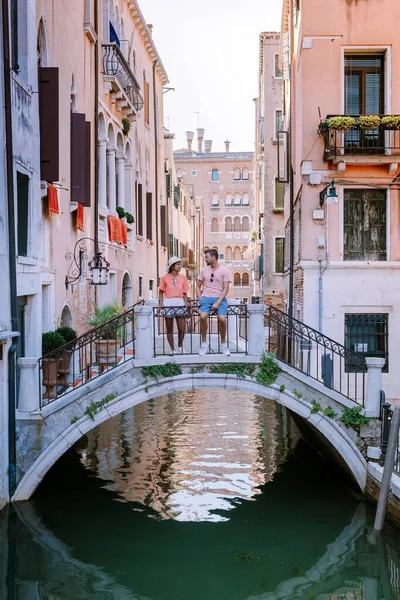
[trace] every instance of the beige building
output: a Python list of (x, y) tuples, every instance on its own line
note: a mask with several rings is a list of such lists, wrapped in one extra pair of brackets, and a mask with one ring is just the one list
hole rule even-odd
[(265, 32), (260, 34), (259, 77), (259, 94), (255, 102), (256, 127), (255, 132), (255, 169), (259, 176), (255, 178), (255, 198), (256, 222), (260, 223), (256, 245), (256, 280), (259, 284), (256, 294), (262, 297), (265, 303), (283, 309), (284, 235), (284, 184), (278, 181), (277, 152), (278, 133), (282, 128), (282, 73), (279, 66), (280, 34), (275, 32)]
[[(194, 132), (187, 132), (188, 147), (174, 152), (177, 177), (187, 188), (192, 190), (198, 202), (203, 201), (203, 249), (216, 248), (219, 255), (219, 262), (231, 270), (233, 282), (229, 296), (249, 303), (253, 294), (254, 262), (253, 254), (254, 250), (254, 193), (253, 152), (230, 152), (229, 141), (225, 141), (225, 152), (212, 152), (212, 140), (204, 140), (204, 129), (197, 129), (197, 152), (192, 148)], [(205, 266), (201, 257), (198, 266), (198, 270)]]

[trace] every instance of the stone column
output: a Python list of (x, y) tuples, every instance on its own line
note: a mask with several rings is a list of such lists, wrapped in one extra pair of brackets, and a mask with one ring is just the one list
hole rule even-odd
[(107, 165), (108, 171), (107, 178), (108, 206), (110, 213), (115, 214), (116, 212), (116, 166), (115, 162), (116, 150), (114, 149), (107, 149)]
[(18, 403), (18, 410), (21, 412), (31, 412), (40, 408), (39, 393), (39, 386), (37, 372), (38, 363), (36, 358), (28, 357), (18, 358), (18, 362), (20, 369), (20, 383)]
[(117, 182), (117, 205), (120, 207), (125, 208), (125, 156), (119, 155), (116, 160), (117, 166), (117, 175), (118, 173)]
[(133, 198), (132, 175), (133, 165), (129, 162), (125, 162), (125, 193), (124, 208), (134, 216)]
[(248, 355), (253, 356), (261, 356), (265, 351), (264, 319), (264, 312), (266, 308), (264, 304), (247, 304), (247, 310), (249, 315), (248, 334)]
[(153, 326), (153, 306), (136, 306), (134, 310), (136, 317), (136, 331), (135, 354), (135, 359), (149, 359), (154, 357), (154, 350), (153, 343), (154, 345)]
[[(239, 322), (238, 324), (239, 317), (237, 314), (227, 315), (227, 340), (229, 346), (229, 341), (232, 345), (232, 349), (237, 350), (235, 345), (236, 343), (237, 337), (239, 334)], [(234, 299), (228, 299), (228, 306), (237, 306), (240, 304), (240, 300)]]
[(385, 363), (385, 359), (374, 357), (366, 357), (365, 360), (367, 368), (366, 382), (365, 409), (365, 415), (369, 417), (379, 417), (380, 411), (380, 391), (382, 388), (382, 369)]
[(98, 159), (98, 197), (99, 207), (106, 209), (107, 203), (107, 151), (106, 146), (107, 140), (103, 139), (99, 141), (99, 146), (98, 150), (99, 154)]

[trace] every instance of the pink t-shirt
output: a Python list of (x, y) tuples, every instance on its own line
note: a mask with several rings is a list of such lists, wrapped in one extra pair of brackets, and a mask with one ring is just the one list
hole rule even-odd
[(203, 282), (202, 297), (208, 297), (217, 298), (222, 294), (225, 282), (232, 282), (232, 277), (230, 272), (225, 266), (219, 266), (216, 270), (212, 270), (211, 266), (207, 266), (201, 270), (198, 279)]

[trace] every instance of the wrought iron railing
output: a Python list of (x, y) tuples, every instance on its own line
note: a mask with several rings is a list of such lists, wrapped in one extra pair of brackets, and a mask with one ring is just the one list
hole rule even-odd
[[(189, 301), (188, 306), (153, 308), (153, 334), (154, 356), (170, 355), (171, 349), (167, 335), (167, 319), (173, 322), (173, 334), (175, 354), (189, 355), (198, 354), (200, 347), (200, 308), (198, 300)], [(247, 353), (248, 316), (246, 303), (236, 305), (228, 305), (227, 312), (227, 343), (231, 354)], [(208, 319), (207, 341), (208, 345), (208, 352), (214, 354), (222, 354), (219, 332), (218, 317), (211, 313)], [(182, 347), (178, 349), (178, 324), (182, 328), (185, 334)]]
[(122, 52), (116, 43), (110, 44), (103, 44), (103, 71), (105, 75), (114, 76), (118, 79), (130, 102), (137, 112), (143, 108), (144, 102), (143, 98), (140, 93), (140, 87), (133, 73)]
[[(320, 124), (320, 132), (323, 136), (325, 145), (324, 158), (327, 160), (343, 155), (396, 156), (400, 156), (400, 130), (396, 129), (389, 129), (381, 124), (374, 128), (369, 129), (361, 128), (357, 123), (359, 115), (327, 115), (326, 120)], [(327, 120), (332, 117), (339, 117), (342, 116), (352, 116), (356, 121), (356, 126), (346, 131), (338, 129), (329, 128)]]
[(41, 408), (100, 376), (106, 371), (110, 370), (121, 364), (133, 359), (135, 354), (135, 317), (134, 308), (145, 303), (141, 300), (124, 313), (112, 319), (105, 324), (90, 330), (76, 339), (41, 357), (38, 361), (40, 406)]
[(320, 382), (325, 386), (364, 406), (366, 369), (365, 358), (362, 356), (276, 308), (271, 306), (266, 309), (265, 323), (267, 327), (266, 348), (268, 352), (274, 352), (278, 359)]
[[(385, 460), (389, 437), (392, 418), (393, 416), (393, 410), (390, 403), (386, 402), (384, 393), (381, 389), (381, 416), (380, 416), (382, 424), (381, 431), (381, 463), (383, 464)], [(400, 476), (400, 435), (397, 440), (397, 444), (395, 452), (395, 459), (394, 463), (393, 472)]]

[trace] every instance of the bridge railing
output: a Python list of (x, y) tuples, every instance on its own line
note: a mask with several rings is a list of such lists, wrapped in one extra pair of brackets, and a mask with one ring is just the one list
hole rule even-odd
[[(153, 307), (153, 338), (154, 356), (170, 355), (171, 349), (168, 341), (167, 328), (167, 320), (172, 322), (174, 340), (175, 354), (189, 355), (198, 354), (200, 347), (200, 308), (198, 300), (190, 300), (187, 306), (165, 307)], [(248, 313), (246, 304), (235, 304), (229, 303), (227, 310), (227, 343), (231, 353), (247, 353), (248, 329)], [(222, 353), (217, 315), (211, 314), (208, 319), (207, 342), (209, 347), (208, 351), (217, 354)], [(185, 335), (182, 347), (178, 349), (178, 323), (182, 325)]]
[(136, 318), (134, 310), (136, 306), (142, 305), (144, 301), (140, 301), (124, 313), (112, 319), (105, 324), (90, 330), (74, 340), (43, 356), (38, 360), (40, 408), (78, 388), (117, 366), (134, 358), (135, 350), (135, 324)]
[[(382, 423), (381, 432), (381, 463), (383, 464), (385, 459), (388, 443), (390, 431), (391, 423), (393, 415), (393, 410), (390, 403), (386, 402), (385, 397), (383, 390), (381, 390), (381, 414), (380, 418)], [(393, 472), (400, 476), (400, 434), (397, 441), (397, 442)]]
[(266, 351), (275, 353), (278, 359), (320, 382), (325, 386), (364, 406), (366, 390), (365, 386), (367, 369), (364, 356), (353, 351), (276, 308), (268, 307), (265, 314), (266, 336)]

